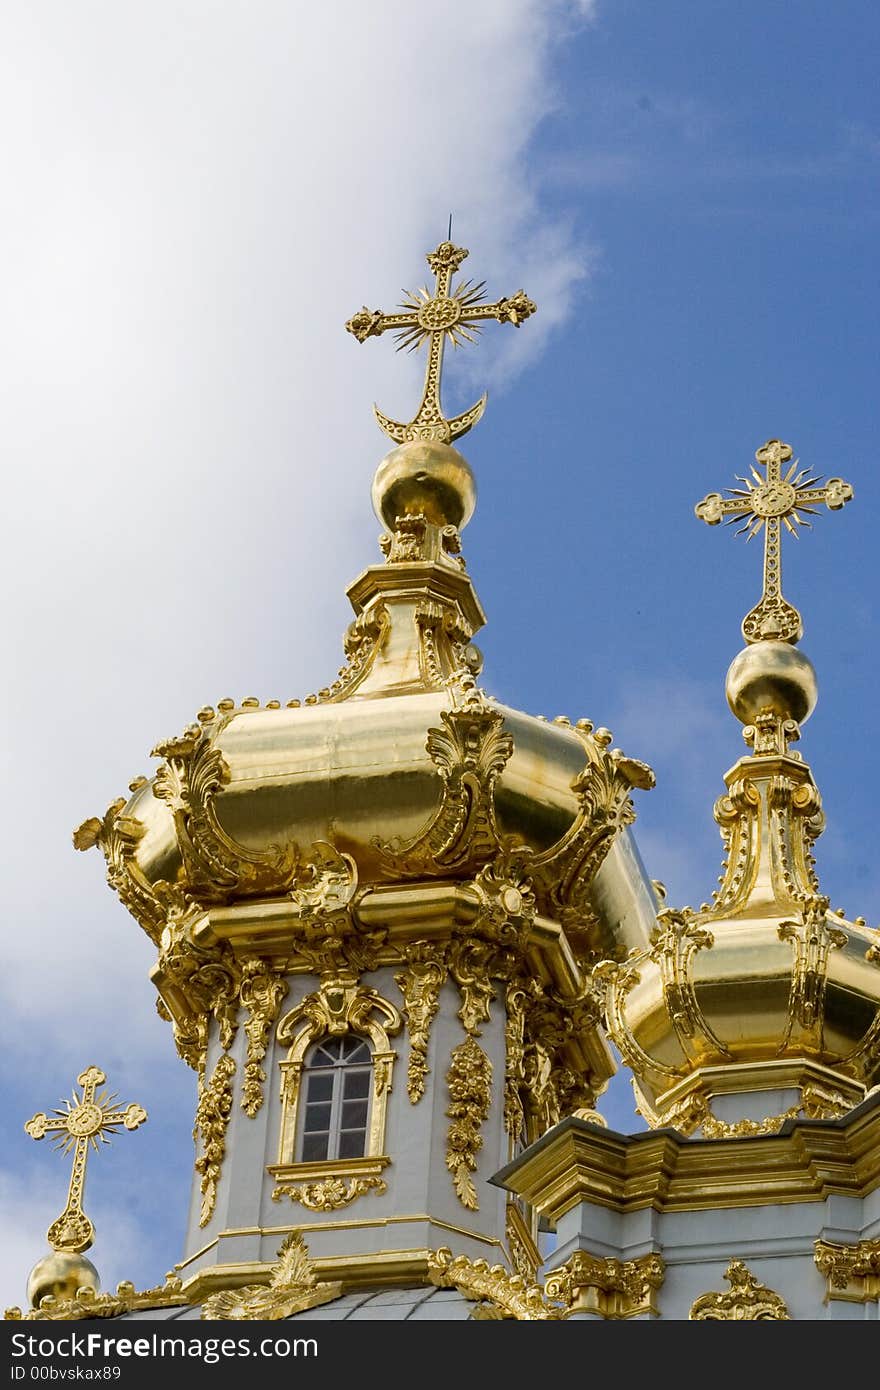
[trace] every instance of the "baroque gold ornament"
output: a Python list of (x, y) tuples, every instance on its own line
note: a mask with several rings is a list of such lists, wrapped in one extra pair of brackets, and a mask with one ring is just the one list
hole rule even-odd
[(461, 1203), (470, 1210), (478, 1210), (479, 1202), (471, 1174), (477, 1171), (479, 1153), (483, 1143), (481, 1128), (488, 1115), (491, 1099), (492, 1063), (472, 1035), (452, 1051), (447, 1077), (450, 1102), (446, 1112), (451, 1121), (447, 1136), (446, 1165), (453, 1178), (453, 1185)]
[(657, 1313), (656, 1292), (662, 1285), (665, 1275), (665, 1262), (659, 1253), (650, 1253), (628, 1261), (598, 1257), (584, 1250), (578, 1250), (560, 1267), (549, 1272), (545, 1280), (545, 1292), (548, 1299), (562, 1303), (568, 1316), (573, 1312), (593, 1313), (607, 1319), (621, 1319)]
[(201, 1176), (202, 1201), (199, 1224), (204, 1227), (210, 1219), (214, 1209), (218, 1184), (226, 1149), (225, 1140), (233, 1103), (232, 1078), (236, 1069), (235, 1061), (225, 1053), (219, 1059), (210, 1080), (202, 1087), (198, 1101), (193, 1132), (193, 1139), (202, 1145), (202, 1153), (196, 1158), (195, 1169)]
[(407, 1089), (411, 1103), (416, 1104), (424, 1093), (426, 1078), (429, 1072), (427, 1056), (431, 1025), (439, 1007), (439, 993), (447, 977), (444, 946), (425, 940), (409, 942), (406, 947), (406, 969), (395, 974), (395, 980), (404, 998), (404, 1013), (407, 1023), (410, 1048), (407, 1078)]
[(131, 1103), (124, 1107), (116, 1106), (116, 1096), (99, 1089), (108, 1079), (100, 1068), (90, 1065), (77, 1078), (77, 1084), (83, 1088), (81, 1096), (75, 1093), (50, 1115), (38, 1111), (24, 1126), (26, 1133), (37, 1141), (49, 1135), (54, 1137), (55, 1147), (65, 1154), (73, 1152), (73, 1162), (66, 1206), (63, 1212), (49, 1227), (47, 1237), (52, 1251), (79, 1254), (92, 1246), (95, 1227), (82, 1208), (89, 1148), (98, 1153), (99, 1145), (110, 1143), (109, 1136), (122, 1130), (133, 1131), (147, 1120), (147, 1113), (138, 1103)]
[(723, 1276), (730, 1283), (730, 1289), (720, 1293), (706, 1293), (695, 1301), (689, 1313), (689, 1320), (789, 1320), (790, 1316), (783, 1298), (777, 1293), (762, 1285), (741, 1260), (732, 1260)]
[(435, 278), (433, 293), (425, 287), (407, 296), (398, 313), (388, 314), (364, 307), (344, 325), (361, 342), (392, 329), (398, 340), (398, 349), (415, 350), (427, 341), (428, 357), (422, 400), (414, 419), (407, 424), (392, 420), (374, 407), (376, 418), (383, 431), (400, 445), (409, 440), (439, 440), (447, 444), (466, 433), (479, 421), (486, 406), (486, 394), (468, 410), (450, 419), (443, 416), (440, 393), (444, 347), (448, 340), (455, 347), (474, 340), (480, 322), (492, 319), (517, 327), (536, 311), (536, 305), (520, 290), (515, 295), (490, 303), (484, 301), (484, 282), (452, 281), (469, 252), (446, 240), (426, 257)]
[(342, 1284), (318, 1281), (304, 1238), (300, 1232), (294, 1230), (285, 1239), (278, 1251), (279, 1260), (272, 1270), (268, 1284), (257, 1284), (211, 1294), (204, 1302), (201, 1315), (203, 1320), (280, 1320), (337, 1298), (342, 1290)]

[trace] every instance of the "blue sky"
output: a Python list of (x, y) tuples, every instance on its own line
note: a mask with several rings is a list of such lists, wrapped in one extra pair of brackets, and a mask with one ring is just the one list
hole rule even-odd
[[(342, 586), (377, 555), (368, 483), (385, 446), (368, 413), (372, 398), (397, 418), (417, 396), (419, 369), (379, 342), (358, 349), (341, 324), (363, 301), (390, 309), (399, 288), (423, 282), (423, 255), (445, 232), (447, 214), (493, 296), (525, 287), (540, 310), (518, 333), (495, 327), (451, 364), (445, 401), (459, 410), (489, 383), (485, 421), (463, 444), (480, 488), (464, 551), (486, 612), (484, 685), (527, 712), (591, 717), (657, 770), (658, 789), (638, 798), (637, 835), (648, 870), (680, 905), (709, 897), (722, 855), (710, 808), (743, 744), (723, 697), (724, 672), (741, 645), (739, 620), (760, 594), (760, 549), (695, 520), (694, 502), (733, 483), (769, 436), (789, 440), (805, 466), (852, 482), (856, 501), (784, 548), (783, 591), (802, 611), (821, 698), (800, 745), (821, 787), (830, 825), (818, 845), (819, 874), (834, 903), (877, 924), (880, 909), (874, 818), (877, 615), (877, 245), (880, 132), (875, 67), (880, 17), (872, 4), (760, 3), (450, 3), (442, 40), (426, 9), (378, 0), (369, 23), (348, 3), (294, 30), (282, 4), (216, 14), (196, 2), (117, 13), (104, 3), (14, 18), (4, 61), (6, 320), (0, 345), (11, 469), (6, 557), (14, 678), (7, 682), (7, 841), (10, 851), (4, 1112), (11, 1121), (0, 1184), (8, 1199), (12, 1301), (66, 1192), (67, 1166), (23, 1135), (19, 1122), (58, 1101), (83, 1065), (99, 1060), (128, 1099), (146, 1104), (151, 1122), (93, 1163), (87, 1206), (100, 1230), (94, 1254), (106, 1281), (156, 1282), (178, 1257), (191, 1172), (192, 1079), (175, 1057), (145, 980), (151, 951), (104, 886), (99, 858), (73, 856), (68, 832), (150, 767), (149, 748), (224, 694), (291, 698), (335, 673), (347, 612)], [(613, 1124), (635, 1126), (624, 1078), (604, 1103)], [(337, 73), (309, 74), (335, 43)]]

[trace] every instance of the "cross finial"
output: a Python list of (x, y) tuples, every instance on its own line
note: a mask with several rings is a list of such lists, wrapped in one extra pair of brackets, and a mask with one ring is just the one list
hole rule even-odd
[(100, 1143), (110, 1143), (108, 1136), (122, 1129), (133, 1130), (147, 1120), (147, 1112), (138, 1104), (132, 1103), (123, 1108), (116, 1106), (116, 1096), (96, 1089), (106, 1083), (106, 1076), (98, 1067), (90, 1066), (77, 1077), (77, 1084), (82, 1087), (82, 1096), (73, 1091), (71, 1100), (64, 1100), (51, 1117), (40, 1111), (25, 1124), (25, 1132), (38, 1141), (48, 1134), (55, 1135), (55, 1146), (65, 1153), (73, 1152), (73, 1163), (66, 1206), (63, 1212), (50, 1226), (47, 1236), (50, 1247), (57, 1252), (81, 1253), (92, 1245), (95, 1233), (93, 1224), (82, 1209), (87, 1159), (90, 1145), (97, 1153)]
[(361, 342), (395, 329), (399, 349), (415, 350), (428, 341), (428, 358), (422, 399), (415, 417), (407, 424), (392, 420), (373, 406), (381, 429), (398, 444), (413, 439), (438, 440), (448, 443), (466, 433), (482, 416), (487, 398), (486, 393), (470, 409), (451, 419), (443, 417), (440, 392), (444, 346), (447, 340), (455, 347), (475, 340), (479, 321), (493, 319), (518, 326), (536, 311), (536, 306), (521, 289), (511, 297), (488, 303), (483, 294), (485, 282), (452, 281), (469, 252), (453, 244), (449, 238), (425, 257), (435, 277), (434, 291), (424, 287), (414, 292), (406, 292), (399, 313), (389, 314), (364, 307), (344, 325)]
[(792, 446), (773, 438), (757, 450), (755, 457), (760, 469), (751, 466), (751, 477), (737, 477), (744, 487), (727, 490), (731, 494), (726, 499), (719, 493), (710, 493), (695, 507), (696, 515), (710, 525), (743, 521), (735, 534), (745, 534), (749, 540), (763, 529), (765, 536), (762, 598), (743, 620), (742, 631), (747, 643), (773, 639), (795, 644), (803, 634), (801, 614), (783, 598), (781, 587), (781, 523), (796, 538), (801, 526), (811, 527), (810, 516), (817, 514), (818, 505), (823, 504), (832, 510), (840, 510), (853, 496), (852, 486), (840, 478), (832, 478), (822, 487), (820, 477), (805, 469), (798, 470), (797, 459), (783, 476), (782, 469), (792, 458)]

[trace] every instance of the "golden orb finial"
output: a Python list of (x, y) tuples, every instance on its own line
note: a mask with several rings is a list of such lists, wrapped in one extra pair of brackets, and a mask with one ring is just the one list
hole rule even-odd
[(437, 440), (420, 440), (403, 443), (386, 455), (379, 465), (372, 486), (372, 501), (377, 517), (393, 530), (399, 516), (422, 514), (428, 522), (439, 527), (452, 526), (459, 530), (466, 526), (474, 511), (476, 496), (475, 480), (468, 461), (451, 445)]
[(100, 1280), (96, 1268), (83, 1254), (67, 1251), (53, 1251), (38, 1262), (30, 1272), (27, 1284), (27, 1294), (31, 1307), (38, 1310), (44, 1297), (49, 1297), (66, 1302), (75, 1299), (79, 1289), (90, 1288), (96, 1293), (100, 1290)]

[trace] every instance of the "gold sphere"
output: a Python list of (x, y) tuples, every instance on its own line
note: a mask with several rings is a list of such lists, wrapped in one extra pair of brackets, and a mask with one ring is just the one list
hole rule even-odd
[(737, 655), (728, 670), (725, 685), (728, 702), (733, 713), (746, 725), (753, 723), (761, 711), (768, 710), (783, 720), (791, 719), (802, 725), (815, 709), (818, 693), (815, 669), (807, 657), (788, 642), (776, 640), (762, 640), (748, 646)]
[(94, 1266), (84, 1255), (67, 1252), (52, 1252), (35, 1265), (28, 1278), (27, 1293), (31, 1306), (37, 1310), (43, 1297), (49, 1296), (65, 1301), (74, 1299), (79, 1288), (90, 1287), (97, 1293), (100, 1286), (100, 1279)]
[(393, 531), (397, 516), (422, 513), (433, 525), (463, 528), (473, 515), (476, 499), (476, 488), (473, 473), (465, 458), (452, 446), (439, 441), (409, 441), (392, 450), (379, 464), (372, 484), (372, 501), (377, 516)]

